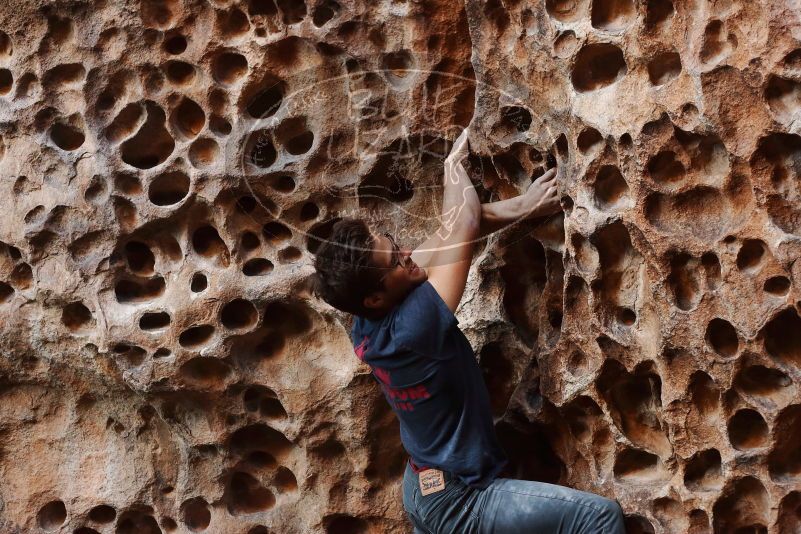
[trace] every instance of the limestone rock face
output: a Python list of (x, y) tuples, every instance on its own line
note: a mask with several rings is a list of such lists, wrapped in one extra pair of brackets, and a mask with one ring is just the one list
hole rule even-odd
[(443, 159), (455, 135), (474, 117), (470, 169), (483, 201), (515, 197), (556, 158), (565, 215), (517, 223), (481, 242), (458, 318), (485, 372), (499, 435), (511, 459), (508, 476), (558, 483), (619, 499), (631, 533), (798, 532), (801, 528), (801, 322), (796, 284), (801, 283), (801, 2), (731, 0), (376, 0), (142, 0), (83, 2), (9, 0), (0, 9), (0, 198), (6, 199), (0, 229), (0, 532), (120, 533), (197, 532), (257, 534), (409, 532), (399, 487), (405, 460), (394, 415), (349, 341), (350, 318), (311, 296), (308, 283), (314, 251), (339, 217), (360, 215), (412, 247), (437, 228)]

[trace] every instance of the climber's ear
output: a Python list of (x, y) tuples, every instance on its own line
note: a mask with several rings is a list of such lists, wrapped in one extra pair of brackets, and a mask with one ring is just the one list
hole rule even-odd
[(385, 306), (386, 302), (386, 297), (384, 292), (373, 292), (366, 296), (363, 300), (363, 304), (366, 308), (371, 309), (381, 309)]

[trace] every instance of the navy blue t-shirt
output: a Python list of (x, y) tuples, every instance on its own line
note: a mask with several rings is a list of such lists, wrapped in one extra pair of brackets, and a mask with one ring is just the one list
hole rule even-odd
[(431, 467), (452, 472), (469, 486), (486, 488), (506, 464), (507, 458), (495, 434), (489, 396), (471, 346), (458, 326), (458, 321), (431, 284), (426, 280), (414, 289), (403, 301), (384, 317), (376, 321), (356, 316), (351, 333), (357, 357), (369, 365), (386, 398), (399, 420), (401, 438), (404, 448), (418, 467)]

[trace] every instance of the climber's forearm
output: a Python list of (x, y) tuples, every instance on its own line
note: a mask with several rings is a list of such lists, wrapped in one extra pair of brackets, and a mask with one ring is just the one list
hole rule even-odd
[(479, 232), (479, 237), (484, 237), (526, 217), (531, 210), (525, 210), (522, 200), (522, 196), (518, 196), (509, 199), (493, 202), (481, 204), (481, 212)]

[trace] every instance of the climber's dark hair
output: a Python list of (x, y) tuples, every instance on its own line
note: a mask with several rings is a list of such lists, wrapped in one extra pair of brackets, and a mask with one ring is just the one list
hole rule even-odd
[(381, 289), (381, 270), (372, 264), (372, 252), (374, 248), (374, 238), (365, 222), (355, 218), (344, 218), (333, 225), (331, 235), (326, 240), (322, 240), (315, 253), (314, 265), (316, 272), (313, 281), (313, 291), (315, 295), (337, 309), (359, 316), (370, 317), (372, 311), (363, 305), (364, 298), (373, 292)]

